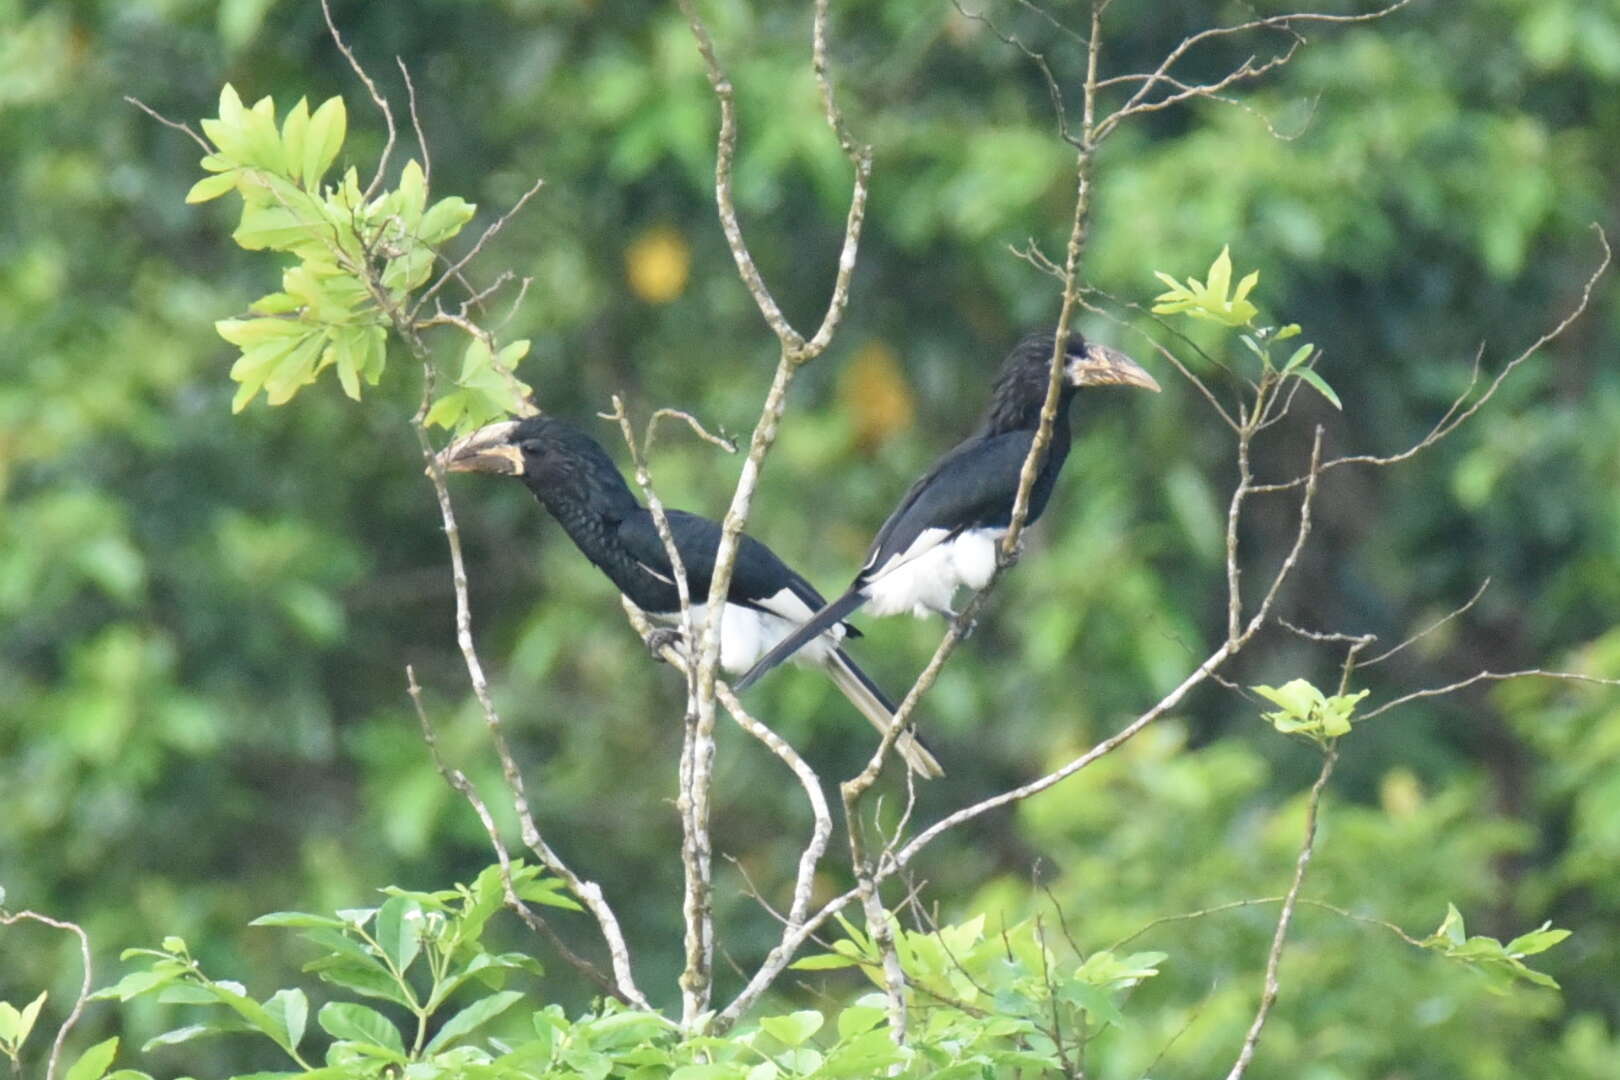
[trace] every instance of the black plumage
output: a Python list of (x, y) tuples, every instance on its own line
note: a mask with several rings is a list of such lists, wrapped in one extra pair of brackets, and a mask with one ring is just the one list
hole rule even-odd
[[(1027, 336), (1009, 354), (995, 383), (984, 421), (972, 436), (945, 454), (910, 488), (877, 533), (864, 564), (849, 589), (764, 655), (736, 684), (742, 690), (858, 607), (880, 616), (909, 610), (921, 617), (935, 612), (950, 615), (953, 595), (959, 587), (984, 588), (994, 571), (997, 545), (1008, 530), (1022, 467), (1035, 438), (1048, 388), (1055, 337), (1046, 333)], [(1057, 411), (1047, 449), (1031, 488), (1026, 524), (1032, 524), (1042, 515), (1072, 445), (1070, 405), (1081, 386), (1130, 385), (1158, 391), (1158, 385), (1148, 373), (1121, 352), (1087, 343), (1075, 332), (1067, 338)]]
[[(560, 419), (540, 416), (489, 425), (453, 443), (439, 458), (449, 471), (483, 471), (518, 476), (553, 516), (588, 560), (602, 570), (627, 597), (652, 618), (671, 626), (680, 621), (680, 602), (672, 564), (651, 512), (639, 503), (606, 451), (592, 437)], [(721, 667), (729, 673), (742, 672), (826, 603), (820, 593), (762, 543), (745, 534), (741, 536), (721, 624)], [(835, 619), (801, 653), (806, 662), (820, 668), (881, 733), (891, 726), (895, 705), (849, 656), (840, 643), (859, 631)], [(722, 529), (716, 521), (679, 510), (668, 510), (665, 515), (686, 576), (694, 626), (702, 626)], [(895, 746), (916, 773), (930, 777), (943, 775), (937, 762), (909, 731), (898, 736)]]

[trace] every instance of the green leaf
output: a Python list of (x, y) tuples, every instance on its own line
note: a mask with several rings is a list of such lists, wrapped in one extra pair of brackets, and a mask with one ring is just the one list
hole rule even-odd
[(798, 970), (830, 970), (855, 966), (859, 963), (859, 959), (834, 953), (826, 953), (804, 957), (794, 962), (791, 967)]
[(420, 952), (421, 934), (424, 920), (421, 906), (416, 901), (396, 896), (386, 901), (377, 913), (375, 931), (377, 943), (398, 972), (405, 972)]
[(245, 205), (241, 219), (233, 235), (235, 242), (246, 250), (273, 250), (292, 251), (302, 246), (324, 251), (329, 232), (327, 224), (316, 215), (298, 213), (294, 208), (278, 204)]
[(1213, 302), (1223, 305), (1226, 301), (1232, 268), (1229, 251), (1229, 245), (1224, 245), (1209, 269), (1205, 291)]
[(798, 1046), (814, 1035), (824, 1025), (824, 1018), (821, 1013), (815, 1010), (801, 1010), (785, 1016), (768, 1017), (760, 1019), (760, 1027), (785, 1045), (791, 1047)]
[(502, 991), (479, 1000), (463, 1009), (450, 1019), (427, 1045), (426, 1050), (430, 1053), (473, 1031), (523, 998), (524, 994), (518, 991)]
[(221, 89), (217, 118), (201, 120), (201, 124), (204, 134), (221, 150), (221, 155), (239, 163), (245, 161), (247, 144), (244, 128), (246, 113), (234, 88), (228, 83)]
[(395, 978), (377, 967), (358, 964), (351, 961), (328, 957), (306, 964), (302, 970), (317, 975), (321, 980), (365, 996), (390, 1002), (408, 1008), (411, 1003)]
[(267, 403), (273, 407), (287, 403), (302, 387), (314, 381), (320, 352), (324, 339), (323, 335), (317, 331), (311, 331), (291, 349), (286, 351), (273, 363), (264, 382)]
[(1283, 375), (1291, 372), (1309, 359), (1315, 348), (1314, 344), (1307, 343), (1296, 349), (1282, 369)]
[(1084, 1010), (1100, 1023), (1122, 1026), (1125, 1019), (1109, 992), (1101, 987), (1085, 982), (1076, 980), (1067, 982), (1058, 989), (1058, 998)]
[(291, 1049), (287, 1024), (282, 1016), (273, 1013), (245, 994), (222, 982), (215, 982), (208, 987), (218, 1001), (228, 1006), (254, 1029), (265, 1035), (284, 1048)]
[(398, 187), (399, 202), (397, 212), (408, 235), (416, 235), (422, 217), (427, 195), (426, 180), (422, 168), (415, 159), (411, 159), (403, 166)]
[(477, 207), (458, 197), (452, 196), (436, 202), (423, 216), (417, 231), (420, 241), (428, 245), (437, 246), (457, 235), (473, 217)]
[(669, 1074), (669, 1080), (742, 1080), (747, 1074), (747, 1068), (740, 1064), (693, 1064), (679, 1067)]
[(403, 1038), (395, 1025), (379, 1012), (364, 1005), (341, 1002), (328, 1002), (318, 1013), (318, 1024), (333, 1038), (374, 1046), (402, 1060), (405, 1053)]
[(113, 986), (97, 992), (91, 998), (95, 1000), (103, 1000), (113, 998), (126, 1002), (140, 995), (173, 982), (179, 975), (179, 971), (167, 971), (150, 969), (128, 973)]
[(841, 1039), (848, 1039), (866, 1032), (884, 1022), (887, 1016), (886, 1010), (878, 1007), (853, 1005), (845, 1008), (839, 1015), (837, 1022), (838, 1033)]
[(247, 925), (255, 927), (264, 926), (305, 928), (322, 927), (340, 929), (346, 924), (333, 917), (294, 911), (281, 911), (266, 914), (251, 920)]
[(64, 1080), (99, 1080), (107, 1071), (116, 1054), (120, 1039), (115, 1036), (93, 1046), (86, 1050), (66, 1073)]
[(240, 1022), (212, 1022), (189, 1025), (171, 1030), (152, 1037), (142, 1044), (141, 1052), (145, 1054), (163, 1046), (176, 1045), (200, 1038), (236, 1033), (253, 1030)]
[[(6, 1040), (15, 1045), (19, 1045), (27, 1039), (48, 996), (48, 991), (42, 991), (18, 1013), (13, 1035)], [(11, 1008), (8, 1004), (6, 1008)]]
[(216, 332), (228, 342), (244, 350), (263, 344), (301, 339), (310, 329), (296, 320), (284, 318), (267, 317), (247, 320), (227, 319), (215, 321)]
[(305, 187), (314, 190), (339, 153), (346, 135), (346, 110), (342, 98), (334, 96), (322, 104), (310, 118), (301, 161), (301, 176)]
[(1465, 940), (1465, 928), (1463, 918), (1454, 904), (1448, 903), (1447, 912), (1441, 924), (1431, 936), (1430, 940), (1443, 939), (1454, 945), (1462, 945)]
[(1511, 956), (1515, 957), (1538, 954), (1570, 937), (1572, 932), (1566, 929), (1551, 929), (1550, 921), (1544, 923), (1536, 930), (1520, 936), (1509, 942), (1505, 947), (1506, 952)]
[(1278, 341), (1283, 341), (1298, 335), (1301, 331), (1300, 324), (1288, 324), (1277, 331), (1273, 336), (1273, 340)]
[(462, 418), (466, 413), (470, 395), (465, 391), (452, 391), (439, 398), (430, 408), (425, 418), (426, 425), (451, 429), (459, 427)]
[(1232, 296), (1232, 301), (1235, 303), (1243, 301), (1259, 281), (1259, 270), (1251, 272), (1240, 281)]
[(1313, 368), (1303, 367), (1292, 373), (1313, 387), (1331, 404), (1342, 412), (1342, 405), (1337, 395), (1331, 388)]
[(302, 990), (294, 988), (279, 990), (265, 1002), (265, 1011), (276, 1020), (286, 1033), (288, 1046), (294, 1050), (300, 1044), (307, 1026), (308, 1010), (308, 1000)]
[(309, 126), (309, 113), (307, 99), (301, 97), (284, 119), (281, 131), (281, 140), (284, 150), (285, 159), (296, 180), (300, 167), (305, 155), (306, 139)]
[(194, 204), (209, 201), (236, 189), (239, 175), (236, 169), (215, 174), (200, 179), (190, 188), (185, 197), (185, 203)]
[[(539, 904), (577, 911), (585, 910), (578, 902), (563, 892), (567, 885), (560, 879), (554, 878), (546, 878), (518, 885), (515, 890), (520, 898)], [(502, 351), (503, 358), (507, 350)]]

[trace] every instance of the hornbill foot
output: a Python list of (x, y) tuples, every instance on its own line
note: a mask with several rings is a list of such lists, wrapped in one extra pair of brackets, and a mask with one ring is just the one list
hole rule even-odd
[(997, 553), (998, 566), (1003, 569), (1009, 568), (1017, 563), (1024, 553), (1025, 543), (1024, 536), (1021, 532), (1010, 551), (1002, 551), (998, 544)]
[(682, 632), (677, 628), (661, 627), (652, 630), (648, 635), (645, 642), (653, 659), (660, 662), (664, 662), (662, 652), (665, 647), (679, 648), (683, 640)]

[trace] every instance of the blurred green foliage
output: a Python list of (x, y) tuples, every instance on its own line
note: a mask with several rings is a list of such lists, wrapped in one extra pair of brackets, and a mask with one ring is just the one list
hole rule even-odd
[[(491, 792), (497, 779), (454, 652), (444, 541), (406, 419), (418, 403), (408, 364), (358, 406), (318, 383), (291, 408), (231, 411), (233, 351), (213, 330), (281, 283), (273, 264), (228, 242), (236, 210), (188, 206), (198, 148), (120, 101), (127, 93), (180, 120), (212, 116), (227, 81), (251, 101), (346, 98), (349, 136), (337, 170), (375, 161), (383, 130), (308, 2), (174, 0), (28, 5), (0, 0), (0, 327), (0, 879), (9, 903), (84, 922), (106, 975), (120, 949), (182, 936), (205, 969), (250, 973), (255, 993), (294, 983), (300, 958), (247, 921), (269, 910), (364, 907), (388, 881), (426, 890), (473, 877), (489, 860), (479, 825), (432, 770), (404, 695), (403, 664), (417, 666), (448, 755)], [(1292, 476), (1319, 421), (1331, 452), (1393, 452), (1422, 437), (1465, 385), (1476, 348), (1492, 372), (1570, 309), (1596, 257), (1590, 222), (1615, 226), (1620, 14), (1604, 0), (1491, 0), (1466, 7), (1419, 4), (1378, 25), (1315, 29), (1298, 59), (1241, 98), (1156, 114), (1109, 141), (1099, 159), (1088, 280), (1126, 303), (1149, 304), (1159, 270), (1185, 281), (1229, 243), (1237, 266), (1261, 270), (1260, 307), (1302, 325), (1344, 412), (1300, 394), (1294, 421), (1256, 448), (1261, 478)], [(1251, 1077), (1612, 1077), (1620, 1009), (1620, 715), (1612, 691), (1526, 680), (1420, 701), (1355, 727), (1328, 795), (1307, 895), (1424, 936), (1455, 902), (1473, 929), (1505, 939), (1550, 919), (1576, 935), (1538, 961), (1563, 988), (1493, 995), (1470, 973), (1330, 911), (1302, 907), (1282, 970), (1284, 988)], [(334, 4), (338, 23), (397, 103), (393, 55), (409, 63), (431, 152), (433, 192), (478, 205), (472, 236), (542, 177), (542, 194), (488, 249), (479, 281), (507, 267), (534, 280), (508, 325), (533, 345), (520, 370), (546, 409), (588, 419), (620, 391), (637, 411), (675, 404), (732, 433), (751, 425), (775, 349), (738, 281), (712, 210), (713, 103), (680, 13), (665, 4), (413, 1)], [(1053, 318), (1056, 289), (1009, 246), (1062, 247), (1073, 175), (1038, 72), (981, 25), (948, 8), (887, 1), (834, 12), (834, 72), (856, 131), (876, 149), (873, 197), (847, 324), (833, 350), (802, 376), (750, 528), (825, 588), (845, 581), (898, 491), (973, 422), (995, 362), (1022, 330)], [(1610, 277), (1589, 314), (1453, 437), (1402, 469), (1325, 478), (1313, 542), (1281, 604), (1293, 623), (1401, 640), (1493, 584), (1472, 609), (1365, 674), (1366, 708), (1412, 688), (1535, 665), (1620, 677), (1619, 307)], [(1024, 558), (929, 699), (921, 723), (951, 776), (921, 792), (922, 821), (1072, 757), (1173, 685), (1223, 628), (1222, 513), (1233, 469), (1223, 427), (1195, 392), (1160, 370), (1164, 396), (1084, 399), (1074, 459)], [(456, 484), (481, 642), (552, 843), (618, 902), (648, 987), (671, 999), (679, 954), (674, 766), (681, 690), (629, 634), (612, 593), (522, 491), (469, 479)], [(948, 919), (1064, 919), (1093, 951), (1165, 917), (1281, 893), (1294, 863), (1316, 754), (1271, 732), (1255, 703), (1213, 687), (1081, 777), (938, 844), (917, 868)], [(818, 317), (835, 269), (849, 178), (815, 99), (805, 5), (704, 4), (740, 98), (739, 208), (763, 272), (798, 325)], [(1254, 904), (1157, 926), (1131, 947), (1169, 954), (1091, 1061), (1098, 1076), (1205, 1076), (1230, 1058), (1252, 1013), (1276, 908)], [(736, 731), (721, 730), (715, 841), (724, 947), (746, 965), (776, 931), (743, 884), (780, 899), (809, 823), (768, 758)], [(827, 775), (855, 772), (871, 736), (815, 679), (783, 673), (758, 692), (758, 708)], [(77, 989), (77, 947), (67, 935), (14, 926), (0, 934), (0, 999), (22, 1007), (49, 988), (39, 1025), (55, 1025)], [(1251, 17), (1249, 5), (1177, 2), (1109, 8), (1107, 68), (1144, 70), (1192, 29)], [(736, 462), (674, 437), (659, 442), (653, 471), (668, 504), (718, 514)], [(1332, 683), (1336, 653), (1279, 632), (1230, 673), (1241, 684)], [(868, 626), (859, 657), (886, 686), (906, 684), (940, 627), (888, 619)], [(986, 8), (1074, 84), (1083, 66), (1072, 37), (1021, 4)], [(174, 1024), (171, 1008), (94, 1005), (73, 1041), (144, 1040)], [(151, 1051), (158, 1073), (243, 1071), (257, 1060), (205, 1041)], [(1277, 496), (1244, 537), (1253, 579), (1286, 550), (1294, 510)], [(542, 950), (545, 992), (574, 1015), (589, 993)], [(1191, 73), (1224, 71), (1266, 44), (1244, 39), (1206, 52)], [(1085, 329), (1129, 349), (1141, 341), (1100, 319)], [(595, 945), (584, 920), (560, 923), (581, 948)], [(833, 972), (828, 993), (855, 994), (859, 977)]]

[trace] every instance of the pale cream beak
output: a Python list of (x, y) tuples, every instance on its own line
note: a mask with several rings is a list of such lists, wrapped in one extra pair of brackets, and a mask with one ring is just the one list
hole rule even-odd
[(519, 423), (515, 421), (502, 421), (485, 426), (451, 443), (437, 457), (438, 464), (447, 472), (487, 472), (505, 475), (521, 475), (524, 468), (523, 454), (519, 448), (508, 441)]
[(1068, 373), (1072, 384), (1076, 386), (1132, 386), (1157, 392), (1161, 391), (1160, 385), (1149, 373), (1124, 353), (1110, 347), (1096, 344), (1088, 344), (1084, 357), (1073, 360), (1068, 366)]

